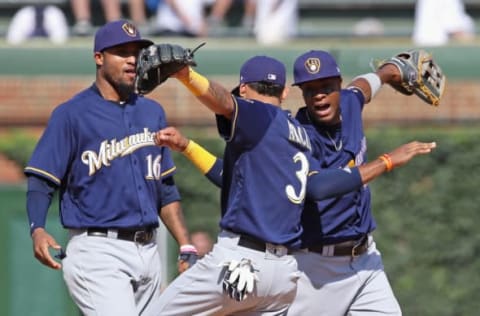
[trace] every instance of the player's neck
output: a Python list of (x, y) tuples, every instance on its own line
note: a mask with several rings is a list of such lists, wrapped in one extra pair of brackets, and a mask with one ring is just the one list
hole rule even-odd
[(244, 96), (245, 98), (254, 100), (273, 105), (277, 106), (281, 106), (281, 100), (277, 97), (265, 95), (260, 94), (255, 91), (251, 90), (248, 94)]
[(118, 90), (117, 90), (106, 81), (97, 79), (95, 83), (102, 97), (106, 100), (118, 103), (122, 103), (126, 101), (129, 97), (129, 93), (125, 93), (125, 95), (121, 95)]

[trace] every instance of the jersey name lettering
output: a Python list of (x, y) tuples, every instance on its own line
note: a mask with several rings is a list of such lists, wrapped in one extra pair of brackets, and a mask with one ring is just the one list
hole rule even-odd
[(148, 128), (144, 128), (143, 132), (131, 135), (124, 138), (119, 141), (115, 139), (109, 140), (111, 141), (106, 140), (101, 143), (98, 154), (92, 150), (88, 150), (82, 153), (81, 158), (83, 163), (89, 166), (89, 176), (93, 175), (97, 171), (103, 166), (109, 166), (112, 160), (118, 157), (122, 157), (132, 153), (136, 150), (142, 147), (155, 145), (153, 138), (154, 133), (150, 132)]
[(310, 140), (305, 129), (304, 128), (300, 126), (296, 126), (289, 121), (288, 120), (289, 132), (289, 137), (288, 137), (291, 142), (298, 144), (303, 147), (309, 149), (307, 150), (312, 151), (312, 147), (310, 141)]
[(361, 146), (360, 150), (357, 154), (355, 158), (355, 164), (358, 166), (362, 165), (364, 162), (364, 158), (366, 153), (367, 147), (367, 141), (365, 135), (361, 140)]

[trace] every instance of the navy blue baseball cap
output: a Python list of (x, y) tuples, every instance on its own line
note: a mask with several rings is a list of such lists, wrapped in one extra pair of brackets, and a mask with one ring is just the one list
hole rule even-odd
[(137, 43), (143, 47), (146, 47), (155, 44), (151, 41), (146, 39), (142, 39), (140, 33), (136, 27), (131, 22), (124, 20), (119, 20), (110, 22), (99, 28), (95, 35), (94, 46), (94, 52), (101, 52), (108, 48), (110, 48), (119, 45), (130, 43)]
[(340, 77), (341, 73), (336, 61), (332, 55), (326, 51), (316, 50), (312, 50), (301, 55), (295, 60), (294, 67), (294, 81), (293, 86), (298, 85), (309, 81), (333, 77)]
[(276, 59), (266, 56), (255, 56), (246, 61), (242, 66), (240, 72), (240, 84), (245, 83), (258, 82), (262, 82), (276, 84), (283, 86), (285, 86), (286, 80), (286, 69), (284, 64)]

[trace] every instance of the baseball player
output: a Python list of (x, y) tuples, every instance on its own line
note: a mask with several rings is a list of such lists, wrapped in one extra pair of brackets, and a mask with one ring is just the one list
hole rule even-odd
[[(289, 315), (368, 315), (375, 314), (401, 315), (401, 309), (394, 295), (384, 270), (381, 255), (376, 246), (372, 233), (376, 227), (371, 208), (371, 199), (369, 186), (365, 186), (341, 197), (306, 203), (302, 218), (303, 229), (303, 244), (309, 251), (296, 254), (301, 275), (295, 300), (290, 309)], [(340, 168), (363, 165), (366, 161), (367, 145), (362, 122), (362, 110), (384, 83), (395, 84), (401, 80), (399, 69), (392, 64), (387, 64), (376, 71), (356, 77), (345, 89), (341, 89), (342, 79), (340, 70), (332, 55), (325, 51), (313, 50), (300, 55), (294, 62), (294, 85), (301, 89), (306, 106), (300, 109), (296, 116), (311, 137), (314, 155), (324, 168)]]
[[(168, 286), (156, 307), (159, 315), (224, 315), (237, 313), (271, 315), (285, 314), (295, 294), (298, 272), (296, 263), (291, 254), (300, 248), (300, 237), (301, 233), (300, 216), (306, 194), (319, 198), (328, 191), (327, 182), (342, 182), (345, 190), (350, 190), (353, 182), (358, 189), (361, 179), (355, 177), (358, 170), (335, 170), (339, 177), (323, 177), (327, 172), (316, 173), (321, 180), (312, 183), (308, 174), (314, 162), (310, 160), (310, 142), (303, 129), (290, 115), (279, 107), (286, 95), (285, 84), (285, 70), (283, 64), (267, 56), (256, 56), (244, 63), (240, 72), (239, 94), (245, 98), (233, 96), (224, 88), (202, 76), (188, 66), (175, 75), (199, 100), (217, 114), (217, 125), (221, 134), (227, 141), (222, 172), (222, 214), (220, 224), (222, 230), (212, 251), (189, 270), (181, 275)], [(159, 145), (168, 140), (168, 134), (161, 131), (155, 135)], [(377, 164), (383, 172), (385, 164), (380, 160)], [(351, 176), (344, 181), (337, 181), (343, 175)], [(334, 184), (330, 188), (338, 188)]]
[[(160, 295), (161, 265), (156, 242), (156, 230), (160, 217), (179, 244), (182, 257), (186, 261), (195, 259), (195, 248), (191, 246), (182, 213), (179, 194), (174, 181), (175, 166), (168, 149), (154, 146), (153, 133), (167, 124), (164, 110), (158, 103), (134, 93), (135, 67), (140, 48), (153, 44), (150, 40), (142, 39), (137, 29), (127, 21), (120, 20), (108, 23), (97, 31), (94, 42), (94, 59), (96, 67), (96, 79), (94, 83), (54, 110), (25, 170), (28, 179), (27, 210), (35, 257), (43, 264), (54, 269), (61, 269), (69, 292), (83, 315), (154, 315), (151, 305)], [(48, 248), (61, 250), (61, 246), (45, 229), (46, 214), (55, 190), (59, 191), (61, 224), (69, 231), (69, 240), (65, 253), (60, 253), (62, 264), (53, 259)], [(188, 267), (189, 262), (182, 262), (182, 271)]]

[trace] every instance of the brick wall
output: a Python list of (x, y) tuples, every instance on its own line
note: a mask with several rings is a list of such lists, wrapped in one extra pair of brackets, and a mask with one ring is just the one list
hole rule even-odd
[[(373, 101), (369, 104), (364, 112), (364, 119), (367, 127), (382, 124), (420, 124), (425, 122), (442, 123), (449, 123), (476, 122), (480, 121), (480, 91), (477, 87), (478, 81), (453, 81), (447, 83), (447, 88), (440, 107), (432, 107), (424, 103), (416, 97), (407, 97), (388, 87), (381, 90)], [(27, 127), (35, 127), (39, 130), (43, 129), (52, 110), (59, 104), (65, 101), (77, 92), (93, 83), (93, 78), (87, 77), (46, 77), (18, 77), (0, 78), (0, 132), (16, 126)], [(189, 93), (185, 88), (174, 80), (170, 80), (148, 96), (160, 101), (165, 108), (170, 123), (174, 125), (200, 126), (215, 124), (212, 114), (193, 97)], [(0, 182), (10, 182), (21, 181), (21, 171), (4, 158), (0, 156)], [(299, 105), (303, 104), (299, 89), (291, 86), (289, 98), (283, 106), (295, 112)], [(228, 87), (234, 87), (237, 77), (229, 76), (217, 76), (211, 78), (222, 83)]]
[[(480, 120), (480, 91), (477, 87), (478, 81), (459, 81), (448, 82), (445, 94), (440, 107), (429, 106), (416, 97), (407, 97), (388, 87), (381, 90), (373, 101), (369, 104), (364, 112), (364, 118), (367, 124), (374, 125), (387, 122), (404, 123), (414, 123), (418, 121), (429, 121), (455, 123)], [(47, 77), (16, 77), (5, 79), (0, 78), (0, 126), (41, 126), (45, 124), (52, 110), (59, 104), (65, 101), (77, 92), (93, 83), (93, 78), (87, 77)], [(148, 96), (160, 101), (165, 108), (170, 122), (177, 125), (202, 125), (215, 123), (211, 113), (204, 107), (181, 85), (174, 80), (170, 80)], [(295, 87), (291, 87), (289, 97), (283, 106), (294, 111), (302, 103), (300, 91)], [(216, 76), (211, 78), (218, 81), (229, 87), (235, 86), (236, 77), (228, 76)]]

